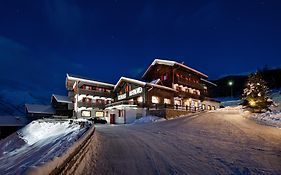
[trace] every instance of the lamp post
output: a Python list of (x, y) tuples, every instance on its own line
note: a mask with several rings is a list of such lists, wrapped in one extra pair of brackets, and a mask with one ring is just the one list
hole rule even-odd
[(230, 86), (231, 90), (231, 98), (233, 98), (233, 83), (234, 85), (233, 81), (229, 81), (228, 84)]

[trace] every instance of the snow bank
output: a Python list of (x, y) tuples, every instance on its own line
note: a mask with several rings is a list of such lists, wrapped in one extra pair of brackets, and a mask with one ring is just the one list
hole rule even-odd
[(163, 118), (158, 117), (154, 116), (147, 116), (143, 117), (134, 121), (132, 124), (141, 124), (152, 123), (161, 121), (165, 121), (165, 119)]
[[(242, 106), (240, 105), (238, 106), (228, 106), (224, 108), (217, 109), (216, 111), (241, 111), (242, 110)], [(208, 112), (212, 112), (214, 111), (210, 111)]]
[(84, 122), (72, 120), (54, 121), (56, 120), (38, 120), (34, 121), (19, 131), (6, 139), (0, 142), (1, 149), (0, 150), (0, 172), (4, 174), (24, 174), (29, 171), (30, 167), (36, 167), (40, 166), (56, 159), (64, 155), (67, 150), (78, 140), (83, 136), (90, 127), (91, 123)]
[(274, 111), (270, 112), (267, 112), (259, 114), (255, 114), (251, 116), (251, 120), (252, 119), (263, 124), (269, 125), (272, 126), (281, 128), (281, 111)]
[(47, 139), (54, 139), (58, 137), (62, 137), (66, 136), (70, 133), (74, 133), (77, 131), (79, 131), (80, 127), (79, 125), (75, 124), (70, 125), (68, 121), (66, 122), (54, 122), (56, 123), (50, 122), (45, 122), (35, 121), (28, 125), (20, 131), (19, 132), (20, 137), (28, 143), (26, 144), (32, 145), (40, 141), (44, 141)]

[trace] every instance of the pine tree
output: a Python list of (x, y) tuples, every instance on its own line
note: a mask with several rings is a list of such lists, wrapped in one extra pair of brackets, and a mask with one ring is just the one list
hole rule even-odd
[(259, 73), (254, 73), (256, 74), (251, 74), (248, 79), (248, 81), (244, 90), (243, 97), (243, 105), (252, 109), (257, 110), (260, 112), (263, 110), (269, 110), (270, 104), (271, 106), (273, 102), (272, 101), (269, 97), (268, 94), (268, 88), (265, 81), (262, 78), (261, 74)]

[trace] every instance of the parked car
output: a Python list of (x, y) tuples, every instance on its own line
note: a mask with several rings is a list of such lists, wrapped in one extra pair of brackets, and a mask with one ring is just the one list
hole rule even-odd
[(98, 117), (94, 117), (89, 119), (87, 119), (94, 122), (95, 123), (105, 124), (108, 122), (106, 120)]

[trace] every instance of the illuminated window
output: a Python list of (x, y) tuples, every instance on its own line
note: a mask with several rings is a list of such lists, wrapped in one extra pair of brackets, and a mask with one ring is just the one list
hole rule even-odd
[(211, 106), (209, 104), (207, 109), (210, 110), (211, 110)]
[(159, 97), (155, 96), (152, 96), (152, 103), (155, 104), (159, 104), (160, 102), (160, 101)]
[(206, 105), (204, 104), (202, 104), (202, 109), (205, 110), (206, 109)]
[(143, 101), (143, 97), (141, 96), (137, 98), (137, 102), (140, 103), (144, 102)]
[(128, 92), (129, 91), (129, 87), (130, 86), (126, 85), (125, 90), (125, 92)]
[(104, 112), (102, 111), (97, 111), (96, 113), (96, 117), (103, 117), (104, 116)]
[(168, 73), (165, 73), (165, 74), (161, 76), (161, 80), (163, 81), (168, 80)]
[(171, 100), (167, 98), (164, 98), (164, 104), (171, 104)]
[(81, 112), (81, 116), (84, 117), (91, 117), (91, 111), (86, 110), (82, 110)]
[(198, 103), (196, 100), (194, 103), (195, 108), (196, 107), (197, 108), (199, 104)]
[(86, 84), (85, 89), (88, 90), (92, 90), (92, 87), (91, 86), (87, 86)]
[(180, 107), (181, 103), (181, 100), (175, 100), (174, 103), (175, 105), (179, 105)]

